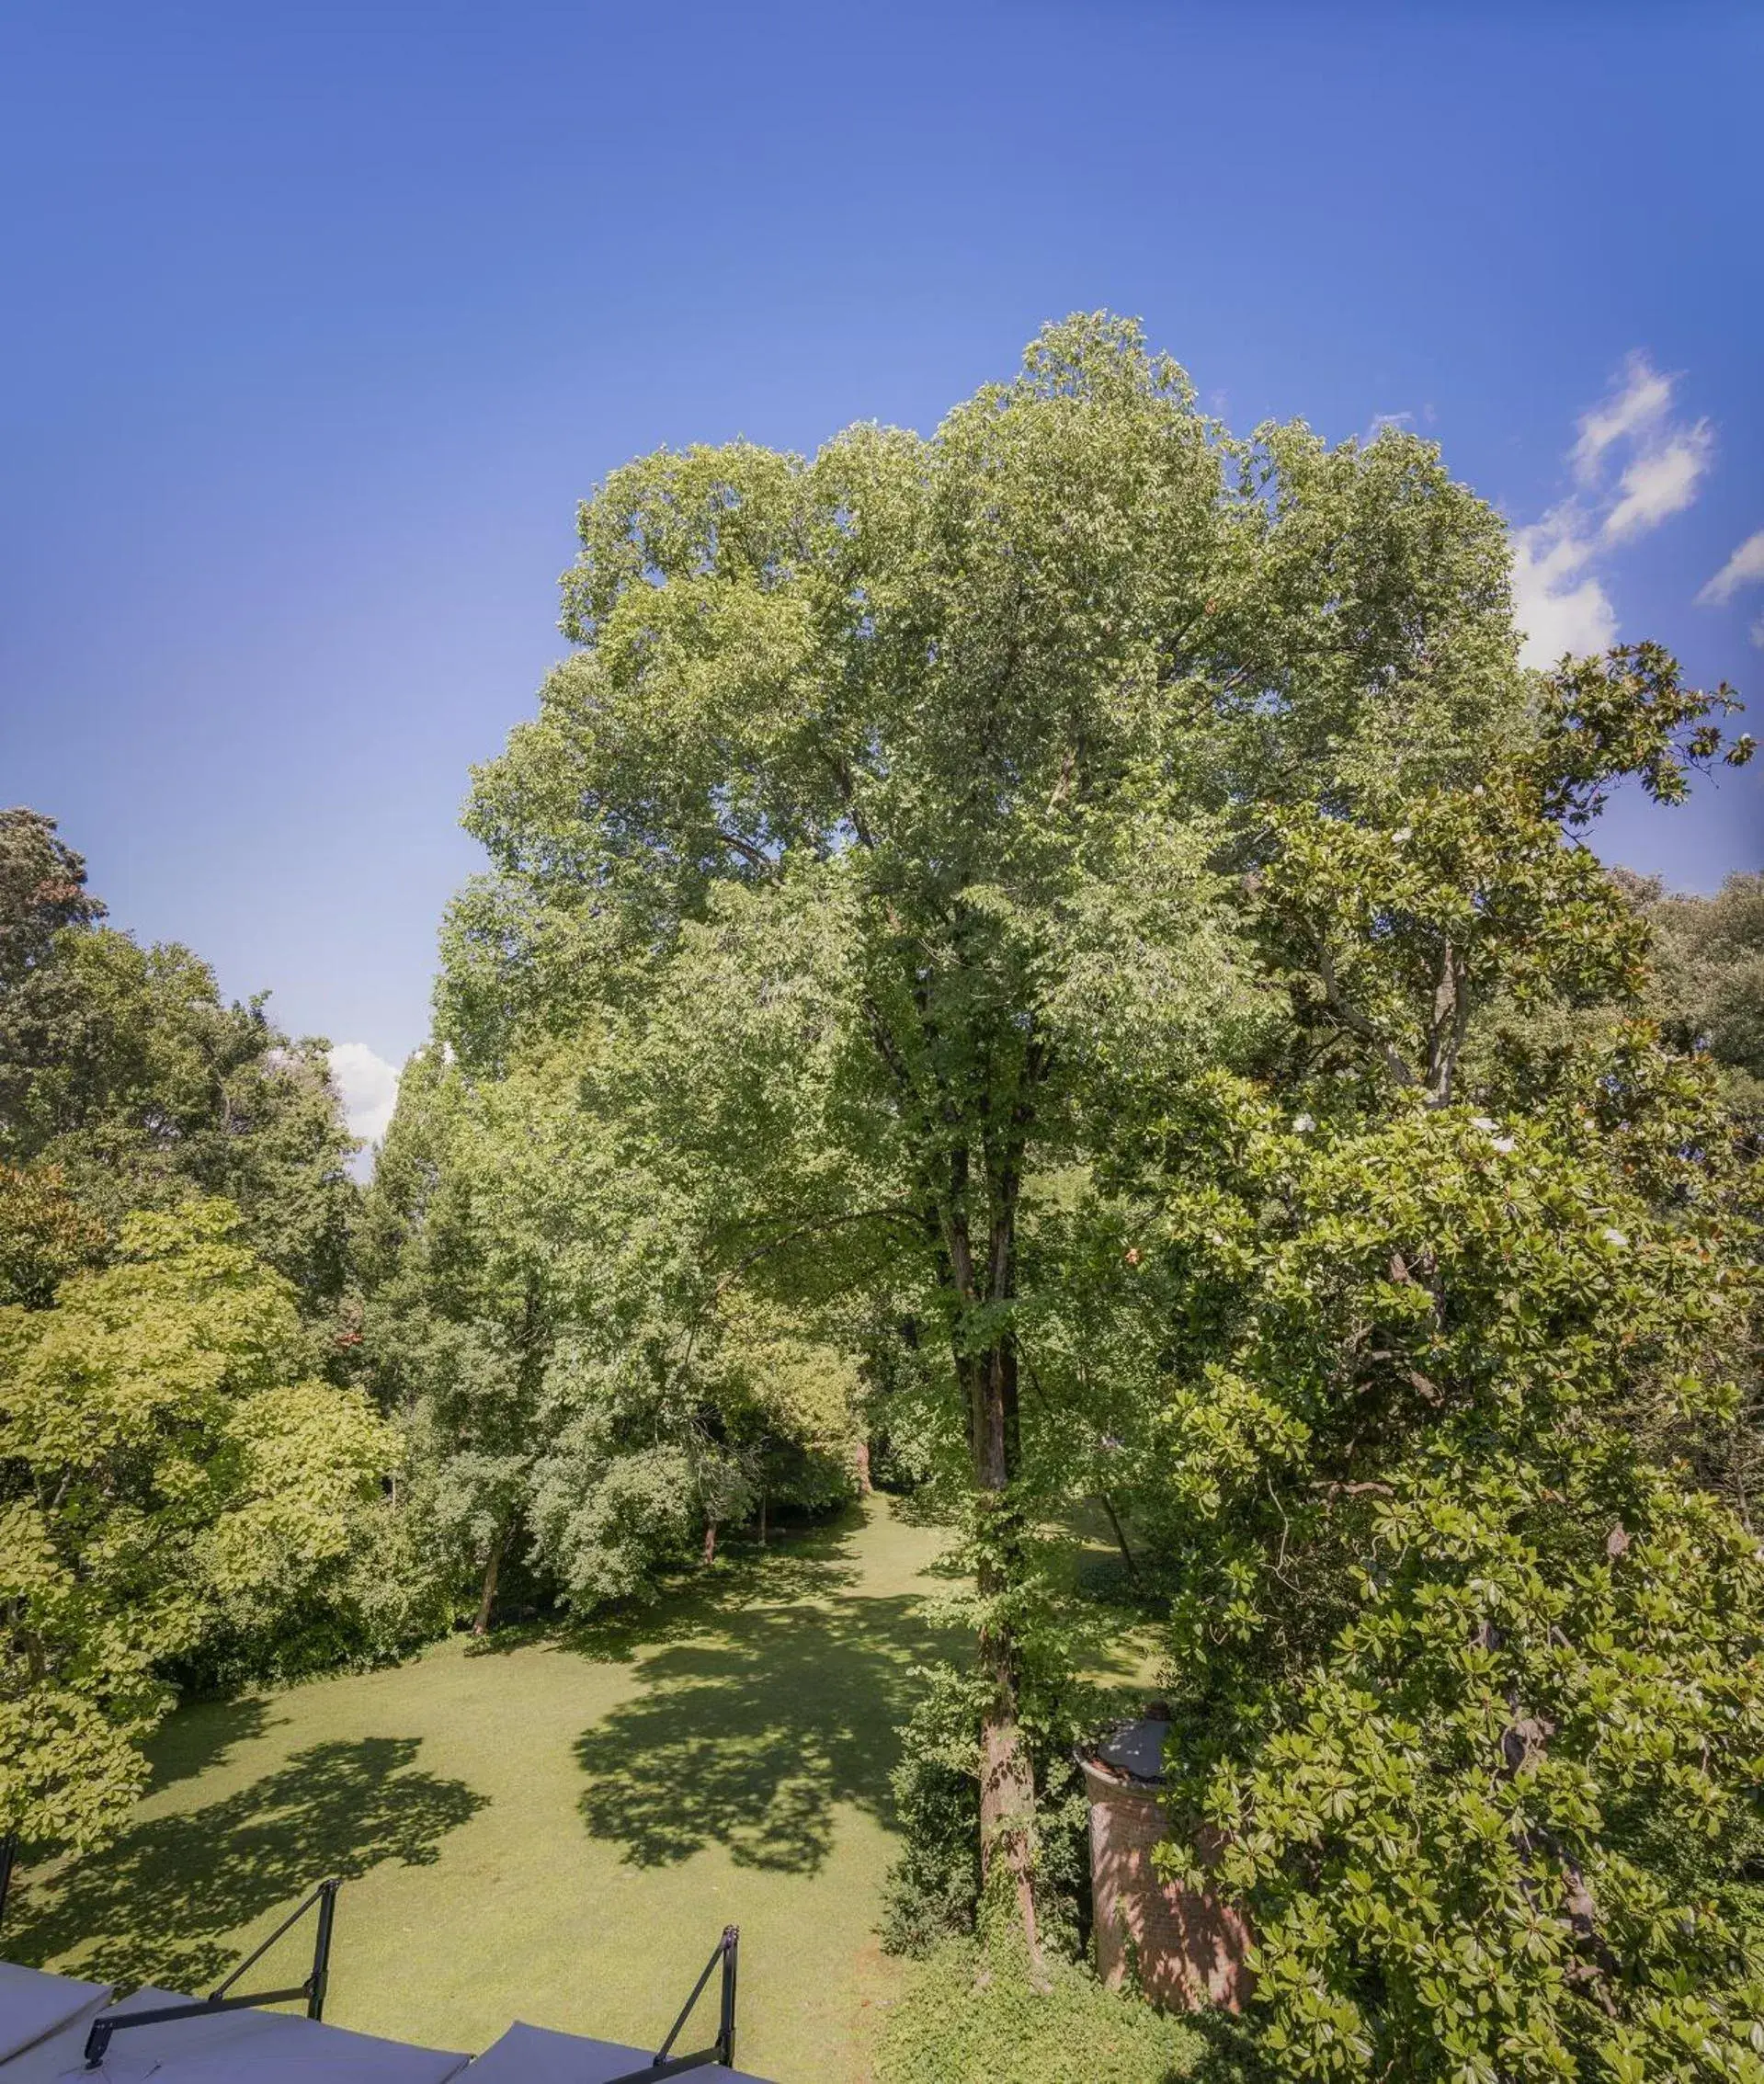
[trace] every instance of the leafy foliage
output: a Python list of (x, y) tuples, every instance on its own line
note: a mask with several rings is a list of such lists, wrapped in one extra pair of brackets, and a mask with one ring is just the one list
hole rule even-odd
[(840, 1350), (744, 1292), (719, 1287), (702, 1249), (700, 1208), (629, 1162), (592, 1099), (606, 1069), (555, 1052), (488, 1083), (429, 1053), (410, 1067), (368, 1210), (366, 1351), (382, 1402), (405, 1418), (413, 1451), (410, 1506), (450, 1566), (454, 1583), (478, 1578), (479, 1626), (488, 1624), (505, 1559), (526, 1571), (529, 1591), (582, 1610), (642, 1594), (707, 1529), (748, 1519), (762, 1499), (817, 1509), (851, 1493), (853, 1367)]
[[(1308, 1048), (1283, 1055), (1280, 1083), (1214, 1072), (1146, 1129), (1089, 1213), (1093, 1292), (1142, 1399), (1124, 1399), (1121, 1483), (1158, 1540), (1176, 1589), (1171, 1669), (1178, 1813), (1223, 1830), (1225, 1852), (1210, 1883), (1247, 1896), (1258, 1935), (1262, 2056), (1281, 2077), (1752, 2076), (1761, 2001), (1758, 1926), (1764, 1576), (1751, 1532), (1705, 1484), (1740, 1411), (1736, 1363), (1750, 1346), (1758, 1298), (1754, 1190), (1706, 1082), (1637, 1023), (1563, 1029), (1555, 1076), (1493, 1117), (1453, 1090), (1486, 1066), (1465, 1043), (1490, 1008), (1549, 1009), (1638, 994), (1646, 940), (1618, 889), (1562, 832), (1621, 759), (1669, 797), (1683, 760), (1713, 757), (1707, 711), (1655, 655), (1552, 686), (1537, 747), (1477, 779), (1398, 800), (1374, 820), (1277, 814), (1275, 855), (1246, 895)], [(1582, 739), (1586, 686), (1602, 691), (1594, 744)]]
[(879, 2072), (888, 2084), (1172, 2084), (1197, 2072), (1203, 2044), (1189, 2025), (1155, 2013), (1129, 1995), (1107, 1991), (1085, 1970), (1064, 1960), (1032, 1972), (1020, 1946), (982, 1953), (952, 1944), (914, 1973), (883, 2041)]
[(328, 1322), (346, 1287), (354, 1189), (344, 1167), (351, 1148), (320, 1041), (291, 1042), (267, 1017), (262, 998), (243, 1006), (223, 1003), (210, 967), (174, 943), (147, 949), (101, 924), (104, 907), (84, 891), (85, 862), (55, 837), (53, 822), (29, 811), (0, 812), (0, 1161), (53, 1167), (72, 1196), (113, 1235), (133, 1209), (174, 1207), (190, 1197), (225, 1197), (242, 1211), (254, 1248), (295, 1283), (309, 1316)]
[[(1165, 1473), (1184, 1502), (1174, 1653), (1185, 1801), (1230, 1834), (1217, 1883), (1248, 1891), (1258, 1917), (1271, 2052), (1291, 2076), (1375, 2075), (1399, 2050), (1414, 2076), (1588, 2075), (1632, 2052), (1649, 2076), (1679, 2075), (1685, 2036), (1743, 2052), (1760, 1995), (1753, 1966), (1764, 1584), (1753, 1537), (1695, 1483), (1683, 1451), (1731, 1410), (1732, 1385), (1701, 1372), (1744, 1332), (1749, 1277), (1723, 1248), (1720, 1221), (1664, 1222), (1593, 1156), (1566, 1153), (1537, 1129), (1501, 1136), (1460, 1114), (1414, 1113), (1355, 1134), (1299, 1134), (1242, 1094), (1221, 1110), (1239, 1145), (1222, 1164), (1246, 1251), (1230, 1359), (1172, 1397), (1159, 1421)], [(1194, 1265), (1192, 1215), (1178, 1201), (1142, 1263), (1148, 1281)]]
[(807, 460), (741, 444), (653, 455), (616, 472), (579, 515), (580, 555), (564, 583), (564, 630), (579, 647), (541, 689), (540, 712), (479, 775), (469, 819), (494, 867), (456, 903), (446, 934), (439, 1024), (468, 1076), (507, 1080), (560, 1047), (585, 1061), (584, 1103), (655, 1206), (689, 1208), (694, 1281), (749, 1292), (856, 1352), (881, 1309), (915, 1327), (989, 1531), (978, 1535), (982, 1860), (1010, 1864), (1034, 1946), (1035, 1785), (1021, 1715), (1026, 1664), (1015, 1632), (1027, 1526), (1070, 1493), (1064, 1384), (1041, 1421), (1023, 1413), (1021, 1325), (1067, 1293), (1050, 1208), (1155, 1093), (1257, 1040), (1276, 1008), (1249, 965), (1227, 873), (1265, 853), (1269, 807), (1325, 812), (1440, 783), (1537, 735), (1514, 657), (1500, 521), (1406, 437), (1331, 450), (1302, 426), (1235, 439), (1197, 410), (1188, 378), (1130, 324), (1098, 314), (1045, 329), (1017, 375), (955, 407), (931, 437), (858, 426)]
[(1764, 1113), (1764, 875), (1735, 873), (1713, 897), (1665, 894), (1658, 883), (1632, 878), (1628, 886), (1650, 928), (1656, 955), (1659, 1009), (1665, 1030), (1680, 1050), (1705, 1051), (1722, 1070), (1727, 1093), (1755, 1123)]
[(162, 1670), (217, 1631), (261, 1636), (348, 1557), (358, 1511), (393, 1462), (393, 1438), (358, 1395), (300, 1374), (305, 1353), (292, 1288), (239, 1243), (237, 1212), (215, 1201), (125, 1218), (117, 1262), (67, 1277), (50, 1309), (1, 1309), (0, 1558), (5, 1620), (0, 1701), (0, 1827), (36, 1840), (89, 1846), (115, 1828), (146, 1777), (138, 1743), (170, 1703)]
[(67, 928), (89, 926), (103, 917), (105, 907), (85, 890), (85, 860), (56, 837), (57, 821), (21, 806), (0, 811), (0, 989), (11, 996), (51, 960), (59, 935)]
[(106, 1241), (103, 1227), (67, 1194), (60, 1173), (52, 1167), (22, 1168), (0, 1164), (0, 1306), (16, 1304), (39, 1308), (51, 1301), (56, 1285), (65, 1275), (102, 1256)]
[[(881, 1933), (891, 1951), (923, 1959), (955, 1942), (996, 1941), (1007, 1957), (1020, 1942), (1007, 1930), (1010, 1906), (995, 1875), (984, 1875), (977, 1820), (983, 1758), (978, 1734), (986, 1703), (984, 1678), (971, 1669), (946, 1663), (916, 1672), (922, 1690), (904, 1729), (903, 1756), (891, 1779), (903, 1850), (889, 1873)], [(1026, 1672), (1019, 1705), (1037, 1798), (1035, 1866), (1041, 1960), (1079, 1958), (1089, 1922), (1089, 1811), (1073, 1749), (1098, 1716), (1095, 1697), (1070, 1683), (1063, 1640), (1045, 1607), (1019, 1631)]]

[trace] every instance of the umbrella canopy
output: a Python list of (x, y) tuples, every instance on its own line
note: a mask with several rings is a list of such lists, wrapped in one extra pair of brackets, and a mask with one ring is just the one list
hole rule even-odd
[[(611, 2080), (643, 2072), (654, 2062), (653, 2051), (544, 2030), (517, 2022), (474, 2062), (462, 2084), (611, 2084)], [(694, 2082), (701, 2078), (708, 2084), (765, 2084), (763, 2080), (714, 2063), (687, 2073)]]
[(0, 2064), (5, 2064), (63, 2029), (77, 2028), (82, 2033), (90, 2018), (108, 2002), (111, 1994), (110, 1986), (66, 1977), (9, 1963), (0, 1962)]
[[(147, 2054), (157, 2057), (154, 2084), (442, 2084), (466, 2067), (468, 2056), (390, 2041), (288, 2015), (256, 2014), (271, 2030), (253, 2035), (247, 2044), (204, 2044), (201, 2031), (220, 2021), (196, 2019), (142, 2029), (133, 2038), (154, 2046), (131, 2050), (113, 2042), (102, 2075), (112, 2075), (112, 2064), (135, 2062)], [(163, 2034), (182, 2036), (176, 2043), (156, 2039)]]
[[(79, 2078), (90, 2084), (137, 2084), (150, 2075), (156, 2084), (442, 2084), (466, 2067), (468, 2056), (379, 2039), (288, 2014), (245, 2009), (159, 2022), (115, 2034), (97, 2070), (85, 2069), (83, 2049), (95, 2008), (13, 2059), (0, 2062), (0, 2084), (58, 2084)], [(112, 2016), (192, 2001), (175, 1993), (145, 1987), (113, 2008)]]

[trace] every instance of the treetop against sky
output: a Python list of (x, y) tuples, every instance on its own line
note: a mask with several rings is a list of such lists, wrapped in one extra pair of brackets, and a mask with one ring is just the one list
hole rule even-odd
[[(0, 258), (25, 323), (2, 340), (0, 796), (55, 814), (121, 925), (201, 949), (236, 995), (273, 985), (283, 1025), (332, 1037), (362, 1126), (377, 1128), (395, 1065), (424, 1033), (441, 907), (480, 858), (455, 821), (471, 764), (494, 755), (562, 650), (554, 575), (571, 556), (575, 503), (634, 453), (735, 437), (807, 453), (858, 419), (929, 428), (981, 381), (1007, 376), (1038, 324), (1075, 309), (1135, 312), (1231, 427), (1302, 416), (1332, 441), (1395, 423), (1441, 441), (1449, 467), (1509, 518), (1530, 655), (1653, 636), (1679, 652), (1694, 681), (1754, 680), (1764, 619), (1764, 407), (1755, 379), (1761, 298), (1756, 177), (1743, 152), (1764, 28), (1747, 8), (1216, 10), (1064, 5), (892, 9), (885, 24), (796, 4), (750, 17), (543, 6), (179, 13), (13, 11), (0, 33)], [(1599, 840), (1607, 856), (1695, 889), (1760, 862), (1760, 770), (1702, 788), (1690, 814), (1619, 799)]]

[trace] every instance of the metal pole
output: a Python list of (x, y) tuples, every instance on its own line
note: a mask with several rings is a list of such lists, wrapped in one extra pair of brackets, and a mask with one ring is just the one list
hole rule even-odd
[(297, 1907), (254, 1952), (239, 1964), (211, 1994), (211, 2000), (222, 1999), (239, 1981), (245, 1972), (266, 1954), (287, 1931), (318, 1902), (325, 1885), (322, 1884), (306, 1897)]
[(119, 2031), (193, 2019), (211, 2017), (267, 2005), (292, 2001), (308, 1996), (308, 1986), (303, 1984), (298, 1987), (193, 2000), (167, 2006), (138, 2009), (125, 2013), (111, 2012), (94, 2021), (85, 2042), (85, 2067), (89, 2069), (100, 2067), (112, 2036)]
[(654, 2058), (654, 2066), (660, 2067), (667, 2060), (674, 2043), (686, 2024), (698, 2000), (721, 1960), (725, 1960), (726, 1929), (724, 1936), (707, 1961), (679, 2014)]
[(309, 2019), (321, 2021), (328, 1980), (328, 1965), (332, 1942), (336, 1899), (340, 1882), (330, 1878), (320, 1886), (314, 1953), (307, 2011)]
[(717, 2044), (721, 2063), (729, 2069), (734, 2067), (734, 2052), (737, 1980), (738, 1928), (733, 1925), (725, 1928), (723, 1940), (723, 1955), (720, 2027)]

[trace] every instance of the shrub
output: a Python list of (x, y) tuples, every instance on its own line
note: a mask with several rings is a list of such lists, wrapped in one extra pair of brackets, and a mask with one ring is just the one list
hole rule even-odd
[(1022, 1953), (1001, 1943), (990, 1950), (952, 1942), (912, 1971), (906, 1993), (890, 2021), (881, 2051), (880, 2074), (885, 2084), (1167, 2084), (1190, 2076), (1204, 2049), (1201, 2038), (1189, 2023), (1160, 2014), (1136, 1997), (1105, 1989), (1087, 1970), (1067, 1961), (1052, 1961), (1035, 1976)]

